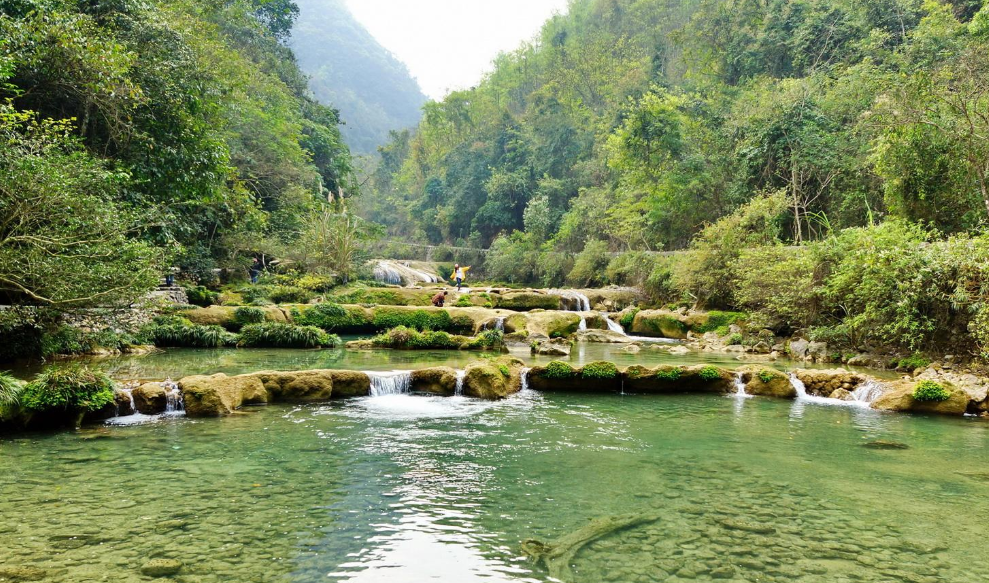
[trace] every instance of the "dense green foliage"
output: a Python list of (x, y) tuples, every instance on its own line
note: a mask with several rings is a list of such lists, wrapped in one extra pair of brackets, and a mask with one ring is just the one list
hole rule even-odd
[(216, 348), (235, 344), (235, 337), (219, 326), (213, 325), (197, 325), (184, 318), (173, 316), (163, 316), (155, 319), (153, 323), (142, 331), (157, 347), (165, 347)]
[(234, 313), (234, 318), (237, 324), (242, 326), (246, 325), (263, 323), (266, 318), (264, 310), (256, 307), (238, 307)]
[[(700, 252), (728, 246), (740, 255), (745, 247), (787, 241), (799, 243), (890, 217), (924, 222), (946, 234), (972, 231), (989, 220), (986, 170), (989, 166), (989, 9), (977, 1), (894, 0), (864, 3), (845, 0), (573, 0), (568, 13), (548, 20), (537, 40), (499, 57), (481, 85), (427, 105), (424, 118), (415, 132), (398, 134), (382, 151), (382, 164), (374, 179), (376, 194), (364, 201), (366, 216), (387, 225), (390, 234), (430, 243), (492, 247), (485, 268), (490, 276), (507, 282), (594, 285), (631, 282), (663, 292), (671, 279), (693, 270), (687, 292), (718, 304), (734, 300), (725, 263), (688, 263), (672, 273), (657, 261), (616, 260), (613, 253), (692, 248)], [(704, 226), (743, 207), (752, 212), (732, 215), (751, 230), (708, 231), (705, 239), (693, 240)]]
[(237, 346), (244, 347), (305, 348), (336, 347), (342, 343), (337, 335), (329, 335), (324, 331), (313, 326), (298, 326), (290, 324), (267, 322), (269, 323), (250, 324), (242, 328)]
[(189, 304), (202, 307), (207, 307), (218, 304), (220, 299), (220, 294), (210, 290), (203, 286), (190, 286), (185, 289), (189, 302)]
[(212, 278), (212, 267), (246, 267), (250, 254), (282, 248), (306, 234), (308, 217), (321, 214), (340, 188), (354, 194), (350, 154), (339, 135), (337, 112), (315, 103), (289, 49), (283, 43), (299, 10), (288, 0), (137, 1), (89, 2), (78, 0), (1, 0), (0, 5), (0, 184), (0, 289), (13, 302), (71, 307), (131, 300), (153, 287), (171, 257), (196, 278)]
[(721, 379), (721, 373), (716, 367), (712, 366), (704, 366), (699, 373), (699, 377), (703, 380), (709, 382), (719, 380)]
[(0, 371), (0, 421), (10, 416), (11, 412), (19, 405), (21, 393), (25, 387), (22, 382), (8, 373)]
[(356, 153), (370, 153), (389, 140), (389, 132), (416, 126), (421, 116), (420, 108), (427, 100), (405, 66), (376, 41), (351, 14), (342, 0), (296, 0), (301, 12), (292, 32), (290, 45), (298, 58), (300, 68), (311, 77), (310, 85), (316, 98), (339, 109), (344, 124), (341, 130), (346, 141)]
[(912, 396), (915, 400), (925, 402), (939, 402), (948, 400), (952, 394), (942, 385), (934, 381), (926, 380), (920, 382), (916, 385)]
[(475, 337), (456, 336), (442, 330), (426, 330), (422, 331), (404, 326), (398, 326), (380, 334), (374, 337), (371, 342), (376, 347), (399, 349), (417, 349), (422, 350), (437, 349), (444, 350), (499, 349), (503, 347), (503, 333), (499, 331), (483, 331)]
[(583, 366), (581, 370), (581, 377), (585, 379), (589, 379), (608, 380), (618, 378), (618, 370), (615, 364), (610, 362), (592, 362)]
[(68, 367), (49, 367), (33, 381), (27, 384), (20, 396), (20, 404), (26, 410), (36, 412), (60, 411), (79, 412), (90, 412), (99, 410), (113, 402), (113, 383), (109, 377), (103, 373), (91, 370), (83, 366), (72, 366)]
[(542, 376), (549, 379), (564, 380), (575, 378), (577, 375), (577, 371), (568, 363), (561, 361), (552, 361), (545, 366)]

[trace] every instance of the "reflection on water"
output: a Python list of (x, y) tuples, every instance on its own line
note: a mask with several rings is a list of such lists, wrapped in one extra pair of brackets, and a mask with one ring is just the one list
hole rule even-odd
[(240, 583), (549, 581), (547, 568), (521, 558), (521, 540), (533, 539), (566, 547), (594, 520), (638, 514), (659, 516), (658, 521), (603, 533), (570, 549), (566, 581), (575, 583), (713, 581), (789, 583), (962, 582), (989, 580), (989, 567), (981, 560), (989, 511), (981, 501), (989, 494), (989, 428), (981, 421), (880, 414), (857, 408), (713, 396), (649, 396), (540, 395), (529, 392), (501, 402), (395, 395), (316, 406), (269, 406), (220, 420), (163, 419), (141, 427), (104, 427), (54, 435), (28, 435), (0, 441), (0, 540), (0, 566), (39, 569), (47, 582), (105, 581), (144, 582), (139, 568), (152, 557), (182, 560), (178, 583)]

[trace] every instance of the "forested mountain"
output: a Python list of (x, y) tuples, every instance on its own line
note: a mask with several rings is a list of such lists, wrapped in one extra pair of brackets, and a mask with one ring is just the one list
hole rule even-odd
[(247, 266), (251, 254), (301, 240), (326, 216), (328, 193), (352, 185), (350, 153), (339, 134), (337, 112), (314, 101), (289, 49), (284, 44), (298, 10), (289, 0), (111, 0), (0, 0), (0, 261), (0, 303), (28, 303), (64, 307), (131, 299), (156, 284), (173, 259), (194, 277), (218, 266)]
[[(483, 248), (495, 243), (502, 252), (575, 254), (590, 242), (611, 251), (680, 249), (706, 224), (728, 214), (762, 193), (784, 192), (789, 210), (783, 230), (785, 240), (798, 242), (893, 215), (925, 223), (943, 233), (965, 232), (986, 223), (989, 213), (989, 10), (978, 0), (573, 0), (567, 13), (548, 20), (537, 40), (497, 59), (491, 72), (478, 87), (427, 105), (422, 123), (412, 132), (398, 134), (386, 149), (376, 180), (377, 194), (365, 200), (365, 213), (395, 234), (433, 243), (465, 243)], [(537, 279), (560, 281), (549, 266)]]
[(348, 10), (343, 0), (296, 0), (301, 11), (290, 42), (301, 67), (311, 78), (310, 85), (318, 101), (339, 109), (343, 123), (342, 131), (346, 141), (356, 153), (369, 153), (388, 141), (390, 131), (412, 127), (418, 124), (426, 98), (404, 64), (378, 43)]

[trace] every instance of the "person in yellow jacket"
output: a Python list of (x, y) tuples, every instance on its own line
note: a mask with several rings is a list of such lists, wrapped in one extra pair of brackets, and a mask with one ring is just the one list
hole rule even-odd
[(472, 268), (469, 266), (465, 267), (461, 267), (459, 264), (455, 264), (454, 270), (449, 279), (455, 280), (457, 287), (458, 292), (460, 291), (464, 280), (466, 279), (466, 274)]

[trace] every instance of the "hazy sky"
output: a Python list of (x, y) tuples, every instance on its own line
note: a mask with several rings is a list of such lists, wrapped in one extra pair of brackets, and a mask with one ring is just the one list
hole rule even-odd
[(522, 41), (531, 39), (539, 30), (543, 22), (555, 12), (565, 12), (568, 0), (345, 0), (348, 6), (356, 17), (380, 43), (406, 63), (426, 94), (435, 99), (443, 97), (448, 91), (470, 87), (476, 84), (498, 53), (516, 48)]

